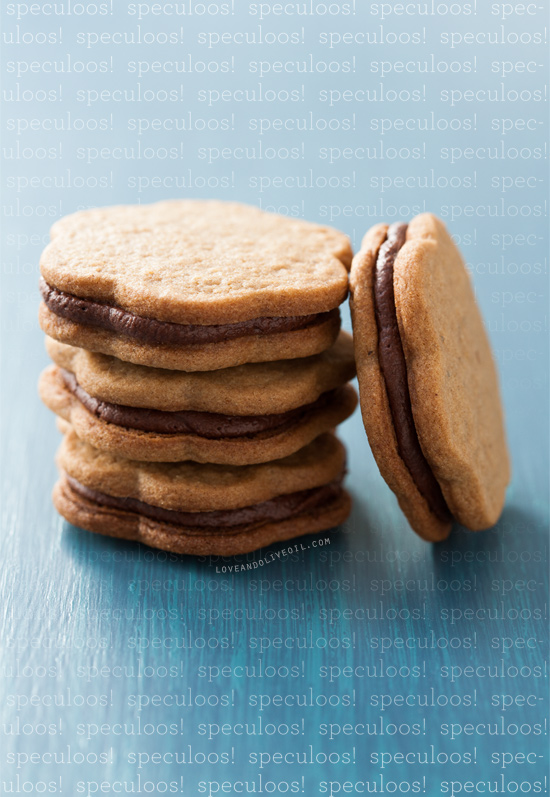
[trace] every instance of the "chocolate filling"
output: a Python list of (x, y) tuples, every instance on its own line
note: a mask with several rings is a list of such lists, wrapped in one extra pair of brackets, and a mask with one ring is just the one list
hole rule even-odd
[(192, 434), (209, 439), (251, 437), (264, 432), (278, 433), (299, 422), (305, 414), (322, 408), (334, 400), (338, 391), (328, 391), (323, 394), (313, 403), (283, 413), (253, 416), (237, 416), (195, 411), (177, 411), (171, 412), (145, 408), (137, 408), (101, 401), (89, 395), (79, 384), (74, 374), (64, 369), (60, 369), (66, 387), (70, 390), (89, 412), (103, 421), (127, 428), (161, 434)]
[(374, 298), (375, 314), (378, 331), (378, 355), (382, 373), (385, 382), (399, 453), (411, 474), (416, 486), (437, 518), (445, 523), (452, 519), (440, 487), (422, 451), (415, 426), (408, 384), (407, 368), (397, 321), (393, 280), (395, 258), (406, 240), (407, 224), (396, 223), (389, 226), (386, 239), (380, 249), (377, 257), (374, 287)]
[(314, 510), (336, 499), (341, 494), (341, 478), (320, 487), (279, 496), (270, 500), (242, 508), (199, 512), (185, 512), (166, 509), (148, 504), (137, 499), (114, 497), (89, 488), (67, 475), (68, 484), (76, 493), (91, 502), (123, 511), (134, 513), (168, 524), (218, 532), (226, 530), (237, 531), (239, 526), (256, 527), (269, 522), (279, 522)]
[(44, 279), (40, 277), (40, 291), (44, 302), (53, 313), (68, 320), (84, 325), (102, 328), (146, 343), (157, 344), (198, 344), (213, 343), (253, 335), (266, 335), (299, 330), (322, 324), (338, 316), (338, 308), (326, 312), (301, 316), (275, 317), (262, 317), (231, 324), (215, 325), (196, 325), (167, 322), (140, 316), (117, 307), (78, 297), (61, 291), (47, 284)]

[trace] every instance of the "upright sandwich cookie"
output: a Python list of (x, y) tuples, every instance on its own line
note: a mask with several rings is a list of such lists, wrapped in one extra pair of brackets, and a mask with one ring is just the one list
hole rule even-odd
[(347, 270), (352, 259), (348, 237), (330, 228), (264, 212), (254, 207), (216, 201), (179, 200), (144, 206), (122, 206), (82, 211), (62, 219), (52, 226), (51, 241), (41, 256), (41, 326), (48, 335), (60, 341), (141, 365), (188, 371), (214, 370), (247, 363), (306, 357), (328, 348), (335, 341), (340, 325), (338, 306), (347, 296)]
[(62, 418), (71, 423), (78, 436), (97, 448), (134, 460), (167, 462), (188, 460), (235, 465), (246, 465), (278, 459), (290, 455), (347, 418), (355, 409), (357, 401), (354, 389), (345, 383), (356, 375), (352, 338), (342, 331), (336, 343), (324, 352), (304, 359), (242, 365), (217, 371), (185, 372), (148, 368), (47, 339), (47, 349), (55, 364), (42, 373), (39, 388), (44, 403)]
[(371, 447), (381, 472), (415, 531), (429, 541), (441, 540), (449, 534), (453, 519), (475, 531), (494, 525), (500, 516), (509, 479), (509, 464), (496, 369), (490, 347), (466, 268), (443, 223), (431, 214), (421, 214), (408, 224), (376, 225), (366, 235), (352, 265), (350, 277), (352, 319), (362, 414)]
[(345, 468), (345, 452), (341, 443), (331, 434), (322, 435), (302, 450), (284, 459), (255, 466), (234, 467), (188, 463), (177, 464), (132, 462), (99, 451), (79, 439), (65, 422), (60, 422), (67, 433), (56, 458), (62, 475), (54, 489), (53, 498), (56, 508), (69, 522), (93, 532), (142, 542), (150, 546), (179, 553), (202, 555), (230, 555), (248, 552), (278, 541), (329, 529), (345, 520), (350, 510), (350, 498), (341, 485)]

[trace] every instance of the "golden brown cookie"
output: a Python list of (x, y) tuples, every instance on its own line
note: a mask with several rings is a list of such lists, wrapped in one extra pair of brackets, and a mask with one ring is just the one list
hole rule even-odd
[(54, 365), (44, 370), (39, 383), (40, 397), (50, 409), (72, 425), (78, 436), (95, 447), (129, 459), (161, 462), (192, 461), (236, 465), (255, 464), (285, 457), (306, 445), (322, 433), (331, 430), (351, 415), (357, 404), (357, 397), (352, 385), (344, 385), (322, 394), (316, 401), (289, 411), (262, 415), (236, 415), (195, 411), (169, 412), (110, 403), (95, 399), (81, 387), (73, 374)]
[(383, 477), (394, 492), (413, 529), (423, 538), (434, 541), (446, 538), (454, 520), (475, 531), (495, 524), (502, 510), (510, 470), (495, 363), (466, 268), (443, 223), (431, 214), (421, 214), (408, 224), (376, 225), (365, 235), (360, 252), (355, 256), (350, 275), (351, 307), (362, 414), (371, 447)]
[(185, 347), (178, 344), (157, 344), (145, 343), (102, 329), (64, 319), (54, 313), (42, 302), (39, 308), (39, 321), (44, 333), (59, 341), (115, 357), (133, 363), (156, 368), (195, 371), (223, 369), (247, 363), (266, 362), (295, 357), (301, 358), (322, 352), (333, 344), (339, 334), (340, 318), (338, 310), (328, 314), (326, 320), (306, 328), (271, 335), (253, 334), (232, 340), (223, 340), (215, 343), (195, 344)]
[(341, 443), (331, 434), (322, 435), (302, 450), (284, 459), (256, 466), (232, 467), (191, 463), (165, 464), (128, 461), (97, 450), (79, 439), (67, 424), (61, 423), (67, 432), (56, 458), (62, 476), (54, 488), (53, 498), (56, 508), (71, 523), (101, 534), (140, 541), (151, 546), (179, 553), (229, 555), (248, 552), (281, 540), (328, 529), (345, 521), (350, 509), (350, 498), (342, 487), (345, 464), (345, 452)]
[(264, 212), (254, 207), (216, 201), (176, 200), (147, 206), (121, 206), (82, 211), (62, 219), (52, 226), (51, 241), (40, 258), (42, 303), (39, 317), (43, 330), (55, 339), (139, 364), (184, 370), (212, 370), (241, 364), (309, 356), (330, 347), (339, 329), (338, 306), (347, 296), (347, 269), (352, 258), (348, 237), (330, 228)]
[(49, 355), (58, 366), (74, 374), (80, 386), (91, 395), (102, 401), (135, 407), (144, 407), (171, 412), (190, 410), (241, 415), (258, 415), (285, 412), (316, 401), (321, 394), (339, 387), (356, 376), (352, 337), (342, 330), (335, 344), (320, 354), (308, 358), (248, 364), (222, 370), (202, 372), (186, 372), (139, 366), (108, 356), (64, 344), (46, 337), (46, 348)]

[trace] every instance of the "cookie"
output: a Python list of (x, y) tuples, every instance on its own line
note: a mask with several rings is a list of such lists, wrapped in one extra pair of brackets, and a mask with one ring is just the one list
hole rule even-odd
[(336, 339), (340, 323), (338, 306), (347, 296), (347, 270), (352, 259), (348, 237), (331, 228), (267, 213), (250, 206), (216, 201), (176, 200), (149, 205), (112, 207), (77, 212), (56, 222), (51, 229), (51, 240), (40, 259), (42, 301), (39, 316), (43, 331), (57, 340), (142, 365), (188, 371), (216, 370), (246, 363), (305, 357), (327, 349)]
[(270, 414), (238, 415), (190, 410), (171, 412), (150, 408), (133, 407), (103, 401), (89, 394), (79, 383), (73, 373), (57, 366), (51, 366), (42, 373), (39, 385), (40, 397), (50, 409), (73, 426), (78, 436), (97, 448), (131, 459), (162, 462), (192, 461), (236, 465), (255, 464), (285, 457), (306, 445), (323, 432), (329, 431), (352, 414), (357, 404), (357, 397), (352, 385), (342, 385), (323, 393), (313, 401), (297, 408)]
[(253, 466), (233, 467), (192, 463), (148, 463), (125, 460), (97, 450), (78, 438), (68, 424), (61, 422), (66, 434), (57, 455), (60, 478), (54, 489), (53, 498), (57, 510), (70, 522), (87, 530), (110, 536), (139, 541), (156, 548), (183, 554), (208, 555), (231, 555), (249, 552), (276, 542), (306, 534), (327, 530), (343, 522), (349, 514), (351, 499), (342, 486), (345, 467), (345, 450), (333, 434), (324, 434), (295, 454), (277, 461)]
[(46, 349), (52, 360), (60, 367), (74, 374), (80, 386), (91, 395), (104, 402), (176, 412), (189, 410), (240, 415), (274, 414), (297, 408), (315, 401), (320, 395), (345, 383), (356, 375), (352, 337), (342, 330), (335, 344), (320, 354), (301, 359), (249, 364), (222, 370), (206, 372), (184, 372), (139, 366), (108, 356), (60, 343), (50, 338), (46, 338)]
[(96, 447), (130, 459), (149, 461), (193, 461), (237, 465), (254, 464), (287, 456), (345, 420), (356, 407), (357, 399), (353, 387), (344, 384), (355, 375), (353, 345), (350, 335), (342, 331), (337, 341), (327, 352), (302, 360), (285, 360), (273, 363), (251, 364), (210, 372), (179, 372), (138, 366), (47, 339), (47, 349), (56, 365), (45, 370), (40, 379), (39, 389), (43, 402), (61, 417), (72, 424), (78, 436)]
[(354, 258), (350, 274), (350, 298), (361, 407), (366, 432), (380, 472), (396, 496), (413, 529), (426, 540), (435, 541), (446, 538), (455, 520), (473, 531), (494, 526), (502, 511), (510, 470), (496, 368), (489, 343), (466, 268), (443, 223), (432, 214), (421, 214), (408, 224), (376, 225), (364, 237), (360, 251)]

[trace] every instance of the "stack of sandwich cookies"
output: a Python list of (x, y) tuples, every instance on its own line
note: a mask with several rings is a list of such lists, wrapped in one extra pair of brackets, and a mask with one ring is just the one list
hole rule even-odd
[[(358, 399), (348, 382), (355, 374), (352, 340), (340, 327), (338, 305), (346, 298), (351, 251), (346, 236), (332, 229), (264, 213), (254, 208), (219, 202), (174, 201), (148, 206), (107, 208), (77, 213), (58, 222), (42, 258), (40, 323), (47, 334), (47, 349), (54, 363), (41, 375), (40, 397), (58, 416), (66, 437), (59, 456), (61, 478), (54, 491), (54, 504), (67, 520), (95, 532), (137, 540), (180, 553), (239, 553), (305, 533), (325, 530), (341, 523), (348, 515), (351, 501), (343, 489), (344, 450), (330, 432), (354, 411)], [(142, 494), (142, 484), (154, 485)]]
[(366, 235), (350, 271), (351, 308), (362, 415), (369, 442), (382, 475), (396, 496), (413, 529), (424, 538), (433, 542), (447, 537), (454, 519), (471, 530), (485, 529), (496, 523), (502, 510), (510, 471), (496, 367), (465, 264), (442, 222), (431, 214), (421, 214), (408, 224), (376, 225)]

